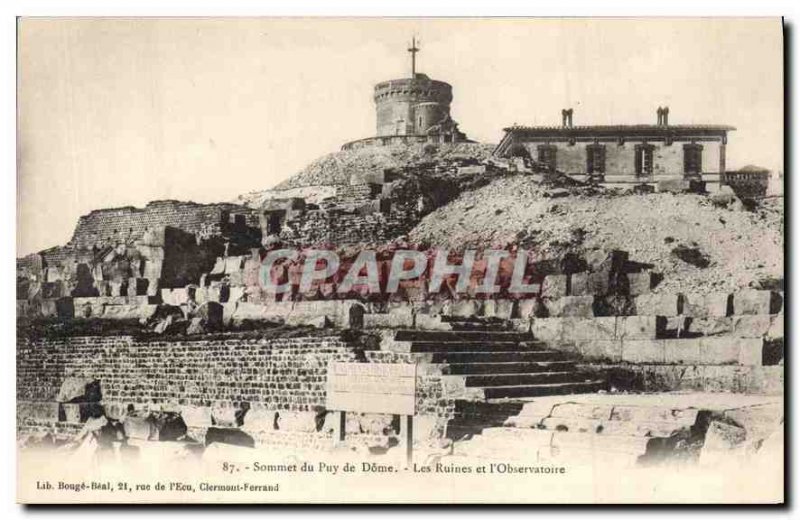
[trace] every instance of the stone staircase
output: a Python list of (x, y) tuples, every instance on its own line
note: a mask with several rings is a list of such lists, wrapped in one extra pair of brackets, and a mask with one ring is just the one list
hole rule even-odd
[(468, 329), (464, 323), (451, 322), (452, 330), (415, 330), (407, 329), (395, 331), (390, 347), (392, 351), (409, 353), (417, 364), (425, 366), (425, 370), (438, 369), (450, 395), (468, 401), (482, 401), (595, 392), (607, 387), (604, 380), (576, 368), (578, 360), (566, 353), (547, 349), (542, 342), (536, 341), (530, 333), (503, 330), (501, 325), (493, 324), (476, 328), (473, 321)]

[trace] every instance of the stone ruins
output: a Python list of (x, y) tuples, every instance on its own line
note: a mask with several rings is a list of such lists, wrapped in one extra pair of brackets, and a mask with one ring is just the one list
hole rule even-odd
[[(449, 113), (454, 88), (416, 71), (417, 44), (412, 42), (412, 76), (375, 85), (376, 136), (346, 144), (273, 189), (245, 194), (233, 203), (200, 204), (170, 200), (154, 201), (142, 208), (98, 209), (80, 218), (70, 242), (17, 260), (17, 429), (24, 446), (58, 445), (69, 441), (98, 416), (114, 428), (115, 441), (142, 449), (149, 443), (171, 441), (190, 447), (216, 444), (330, 448), (336, 427), (334, 411), (325, 409), (327, 369), (330, 362), (415, 364), (416, 370), (414, 446), (423, 454), (493, 458), (500, 449), (542, 461), (601, 454), (618, 464), (637, 465), (678, 457), (696, 463), (713, 461), (720, 452), (756, 454), (782, 436), (784, 333), (782, 197), (767, 197), (768, 171), (753, 167), (728, 172), (725, 159), (729, 125), (672, 125), (668, 108), (659, 107), (657, 125), (573, 126), (573, 109), (563, 111), (561, 127), (510, 126), (496, 147), (468, 140)], [(411, 284), (389, 298), (356, 290), (340, 295), (335, 278), (301, 292), (298, 261), (281, 264), (277, 276), (293, 286), (288, 293), (272, 294), (261, 284), (261, 263), (269, 250), (327, 248), (352, 256), (369, 247), (381, 255), (399, 249), (429, 250), (446, 243), (454, 252), (472, 240), (490, 248), (530, 251), (526, 280), (539, 289), (532, 296), (431, 293)], [(396, 444), (399, 418), (393, 415), (347, 412), (345, 428), (354, 449), (389, 450)], [(588, 221), (625, 204), (627, 215), (644, 220), (646, 203), (659, 202), (696, 211), (663, 210), (664, 239), (622, 219), (615, 230), (591, 229)], [(518, 202), (523, 183), (542, 210), (511, 236), (503, 235), (529, 207)], [(483, 192), (503, 202), (499, 208), (484, 206)]]

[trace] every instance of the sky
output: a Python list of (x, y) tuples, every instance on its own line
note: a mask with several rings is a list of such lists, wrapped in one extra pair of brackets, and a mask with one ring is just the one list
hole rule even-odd
[(344, 142), (375, 135), (373, 84), (411, 74), (407, 44), (413, 34), (421, 40), (416, 70), (453, 85), (452, 115), (471, 139), (496, 144), (509, 124), (560, 124), (560, 109), (573, 107), (575, 125), (655, 123), (657, 106), (670, 106), (670, 124), (730, 124), (738, 129), (730, 134), (726, 160), (731, 170), (751, 163), (775, 170), (783, 170), (783, 115), (782, 36), (780, 19), (439, 19), (165, 18), (115, 19), (91, 18), (57, 19), (25, 18), (18, 25), (17, 257), (69, 241), (78, 218), (94, 209), (145, 204), (151, 200), (174, 199), (201, 202), (231, 201), (241, 193), (270, 188), (319, 156), (336, 151)]

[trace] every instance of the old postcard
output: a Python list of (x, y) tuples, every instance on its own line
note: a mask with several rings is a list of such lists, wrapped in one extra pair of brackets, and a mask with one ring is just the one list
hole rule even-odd
[(778, 504), (784, 501), (784, 275), (783, 24), (779, 18), (626, 19), (422, 18), (22, 18), (18, 22), (18, 162), (16, 294), (17, 497), (21, 503), (743, 503)]

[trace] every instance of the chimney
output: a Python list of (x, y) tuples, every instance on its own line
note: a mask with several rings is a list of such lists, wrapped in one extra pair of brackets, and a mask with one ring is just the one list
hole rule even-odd
[(668, 126), (669, 111), (669, 107), (664, 107), (663, 110), (663, 124), (664, 126)]
[(663, 120), (663, 109), (660, 105), (657, 110), (657, 124), (658, 126), (662, 126)]
[(572, 117), (573, 113), (573, 109), (571, 108), (569, 109), (562, 109), (561, 114), (562, 112), (562, 127), (572, 127), (573, 125)]

